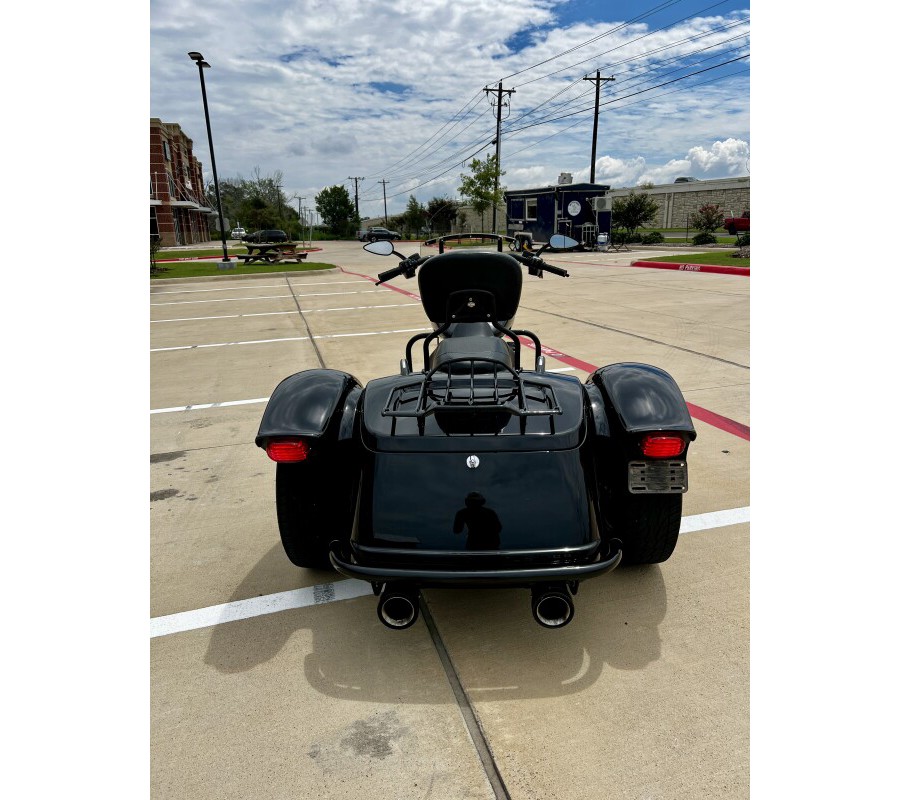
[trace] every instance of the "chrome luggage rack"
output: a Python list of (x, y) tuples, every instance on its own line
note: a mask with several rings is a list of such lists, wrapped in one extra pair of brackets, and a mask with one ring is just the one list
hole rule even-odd
[[(562, 413), (551, 383), (534, 378), (524, 378), (507, 364), (495, 359), (462, 357), (448, 360), (431, 369), (427, 374), (392, 388), (382, 411), (382, 416), (422, 418), (435, 413), (505, 412), (520, 417), (557, 415)], [(455, 365), (468, 365), (468, 369), (450, 369)]]

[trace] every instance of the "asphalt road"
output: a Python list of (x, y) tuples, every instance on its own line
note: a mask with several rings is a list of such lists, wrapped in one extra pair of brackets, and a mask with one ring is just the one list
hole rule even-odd
[(315, 258), (341, 267), (327, 271), (150, 283), (151, 395), (151, 789), (154, 800), (192, 798), (548, 798), (739, 798), (749, 796), (749, 285), (745, 277), (625, 267), (635, 254), (561, 254), (549, 260), (570, 270), (571, 278), (526, 279), (516, 326), (537, 331), (548, 352), (547, 366), (585, 379), (588, 367), (637, 360), (661, 366), (675, 377), (690, 404), (699, 436), (690, 453), (690, 490), (685, 497), (682, 534), (673, 557), (662, 565), (624, 569), (581, 585), (573, 623), (557, 631), (540, 628), (531, 617), (527, 591), (424, 591), (426, 617), (406, 632), (391, 632), (378, 622), (370, 588), (332, 573), (294, 568), (281, 550), (274, 510), (274, 466), (253, 443), (266, 398), (282, 377), (320, 364), (354, 373), (361, 382), (396, 372), (407, 337), (429, 325), (414, 297), (415, 283), (399, 279), (377, 288), (370, 277), (396, 262), (365, 253), (356, 242), (325, 243)]

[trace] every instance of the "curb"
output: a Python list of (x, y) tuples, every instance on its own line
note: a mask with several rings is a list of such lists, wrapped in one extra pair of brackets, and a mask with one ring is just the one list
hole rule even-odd
[(715, 273), (720, 274), (750, 276), (750, 267), (730, 267), (726, 266), (683, 263), (650, 261), (642, 260), (636, 260), (625, 266), (693, 272)]

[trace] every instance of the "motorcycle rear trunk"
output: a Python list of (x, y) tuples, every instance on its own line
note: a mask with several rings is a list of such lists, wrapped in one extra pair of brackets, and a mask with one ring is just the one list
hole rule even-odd
[[(582, 562), (596, 552), (599, 544), (593, 462), (586, 448), (586, 423), (582, 387), (573, 377), (528, 374), (524, 383), (524, 414), (499, 409), (496, 402), (514, 381), (502, 375), (468, 373), (464, 370), (448, 379), (445, 375), (425, 388), (425, 375), (401, 376), (372, 381), (365, 390), (360, 418), (362, 450), (360, 493), (352, 540), (354, 555), (362, 563), (389, 561), (397, 566), (438, 565), (445, 569), (472, 567), (495, 568)], [(460, 404), (429, 407), (429, 397), (420, 402), (423, 392), (444, 397), (450, 382)]]

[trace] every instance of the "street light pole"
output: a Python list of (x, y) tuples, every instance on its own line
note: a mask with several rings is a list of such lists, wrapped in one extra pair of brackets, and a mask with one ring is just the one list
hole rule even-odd
[(209, 68), (210, 66), (199, 52), (189, 52), (189, 57), (197, 63), (199, 72), (202, 96), (210, 151), (210, 157), (216, 195), (220, 233), (222, 238), (223, 256), (223, 262), (229, 262), (223, 216), (216, 167), (207, 98), (204, 76), (204, 68)]

